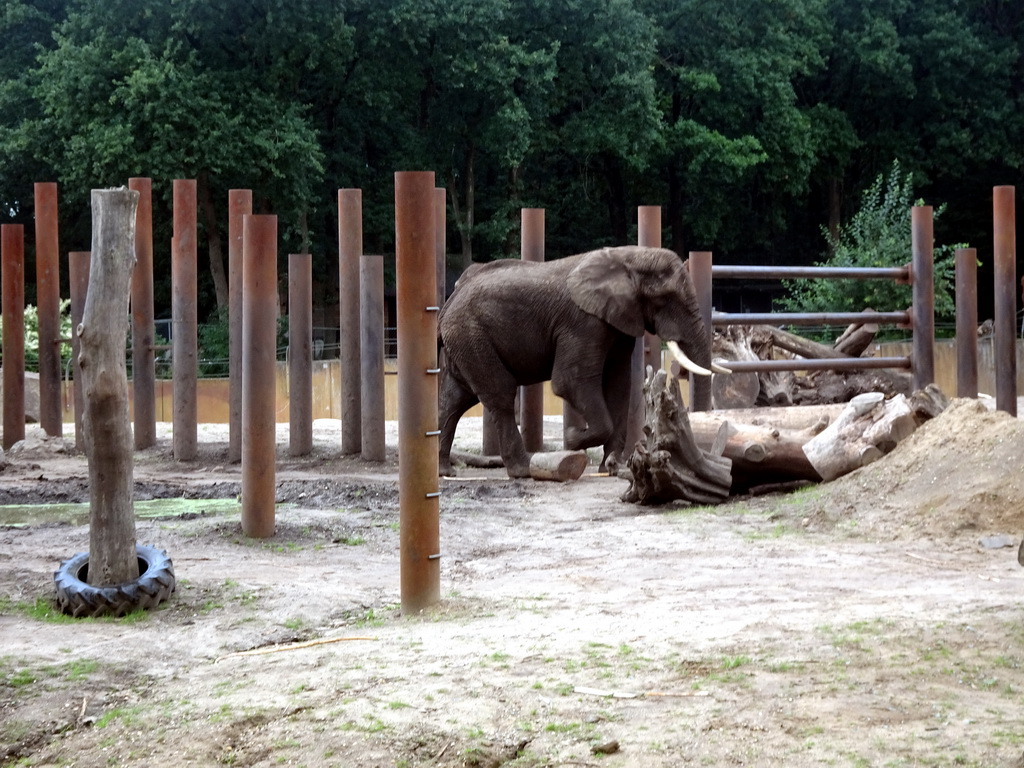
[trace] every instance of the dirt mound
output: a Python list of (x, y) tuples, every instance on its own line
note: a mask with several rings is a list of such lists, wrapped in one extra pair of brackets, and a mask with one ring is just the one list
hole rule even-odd
[(926, 423), (883, 459), (822, 487), (819, 514), (836, 523), (847, 523), (884, 538), (937, 537), (958, 535), (1019, 534), (1024, 528), (1024, 482), (1020, 471), (1021, 457), (1024, 453), (1024, 422), (1003, 412), (990, 410), (978, 400), (956, 399), (941, 415)]

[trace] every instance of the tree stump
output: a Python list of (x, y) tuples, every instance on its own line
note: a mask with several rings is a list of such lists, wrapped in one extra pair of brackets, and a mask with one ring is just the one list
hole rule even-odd
[(627, 463), (632, 475), (630, 487), (622, 497), (623, 501), (649, 505), (681, 500), (697, 504), (719, 504), (728, 498), (732, 482), (730, 460), (721, 456), (722, 446), (716, 443), (711, 452), (702, 450), (695, 441), (676, 379), (663, 370), (658, 370), (645, 382), (646, 420), (643, 433)]
[(129, 291), (135, 259), (134, 248), (135, 216), (139, 192), (122, 189), (92, 190), (92, 252), (88, 290), (81, 323), (76, 330), (80, 347), (79, 361), (84, 396), (83, 435), (90, 480), (90, 555), (87, 582), (93, 586), (113, 586), (139, 579), (133, 499), (133, 440), (130, 422), (125, 350), (129, 321)]

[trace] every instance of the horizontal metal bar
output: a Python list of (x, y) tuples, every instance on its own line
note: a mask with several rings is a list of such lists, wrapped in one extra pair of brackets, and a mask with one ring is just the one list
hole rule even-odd
[(425, 498), (438, 498), (442, 495), (440, 491), (436, 491), (438, 492), (429, 492), (425, 494)]
[(433, 436), (437, 436), (441, 434), (441, 430), (431, 430), (433, 431), (429, 431), (425, 432), (425, 436), (429, 437)]
[(883, 312), (787, 313), (715, 313), (712, 317), (712, 326), (769, 324), (774, 325), (844, 325), (858, 323), (868, 323), (910, 325), (910, 312)]
[(739, 265), (712, 265), (712, 275), (713, 279), (807, 279), (824, 278), (857, 279), (889, 279), (905, 282), (909, 280), (909, 267), (870, 268), (866, 267), (790, 267)]
[(430, 369), (426, 369), (426, 373), (429, 374), (437, 374), (441, 372), (441, 368), (428, 368)]
[(768, 372), (814, 370), (842, 370), (847, 371), (856, 370), (890, 368), (908, 369), (912, 367), (910, 357), (877, 357), (851, 358), (812, 359), (779, 359), (752, 361), (715, 361), (735, 373), (748, 372)]

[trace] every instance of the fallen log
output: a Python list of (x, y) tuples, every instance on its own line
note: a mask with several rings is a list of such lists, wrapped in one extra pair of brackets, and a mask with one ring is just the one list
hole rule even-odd
[(915, 431), (920, 424), (941, 412), (948, 404), (948, 399), (934, 384), (906, 398), (902, 393), (888, 399), (879, 392), (865, 393), (854, 397), (835, 421), (802, 447), (809, 462), (825, 481), (829, 481), (875, 461), (893, 450), (898, 443)]
[(577, 480), (581, 477), (588, 463), (588, 457), (585, 451), (554, 451), (552, 452), (538, 452), (531, 455), (529, 468), (532, 479), (564, 482)]
[(900, 394), (888, 400), (879, 392), (861, 394), (852, 399), (836, 421), (802, 447), (808, 460), (825, 481), (829, 481), (871, 463), (891, 451), (898, 443), (917, 428), (906, 398)]
[(649, 377), (644, 387), (647, 410), (643, 437), (636, 445), (627, 462), (632, 478), (622, 500), (646, 505), (682, 500), (697, 504), (718, 504), (728, 498), (732, 484), (730, 459), (701, 449), (695, 441), (676, 379), (662, 369)]

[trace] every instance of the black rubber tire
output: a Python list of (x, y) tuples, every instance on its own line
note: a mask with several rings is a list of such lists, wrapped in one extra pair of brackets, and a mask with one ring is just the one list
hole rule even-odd
[(87, 584), (89, 553), (78, 553), (62, 563), (54, 575), (58, 605), (63, 612), (75, 617), (121, 616), (137, 610), (154, 608), (171, 596), (175, 589), (176, 583), (172, 562), (165, 550), (137, 544), (136, 548), (140, 575), (135, 581), (117, 586), (95, 587)]

